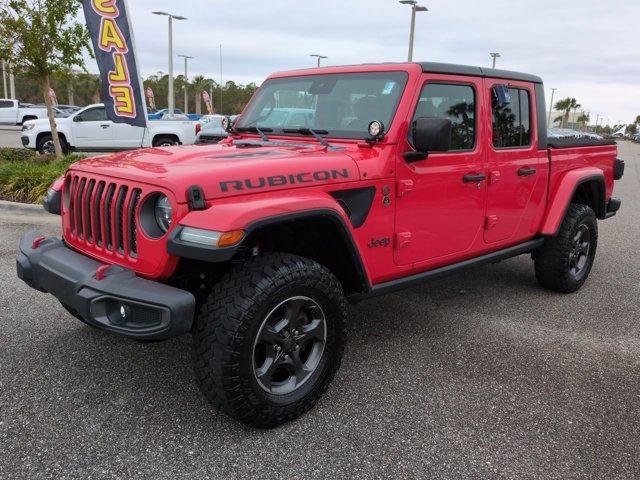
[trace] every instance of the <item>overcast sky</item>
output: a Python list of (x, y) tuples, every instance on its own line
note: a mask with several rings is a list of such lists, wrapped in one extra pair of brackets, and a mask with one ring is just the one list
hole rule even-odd
[[(591, 115), (594, 124), (597, 113), (614, 123), (620, 120), (625, 124), (640, 114), (640, 0), (420, 0), (430, 11), (418, 14), (414, 59), (419, 60), (490, 66), (489, 52), (496, 51), (502, 54), (497, 67), (537, 74), (544, 79), (548, 102), (550, 86), (558, 88), (555, 99), (574, 96)], [(315, 61), (308, 54), (319, 53), (330, 57), (324, 64), (333, 65), (406, 60), (411, 9), (393, 0), (282, 0), (256, 1), (228, 0), (129, 0), (140, 65), (144, 76), (167, 70), (167, 19), (150, 14), (154, 10), (162, 10), (188, 17), (188, 21), (174, 22), (174, 53), (192, 55), (189, 75), (201, 74), (219, 79), (219, 45), (223, 44), (223, 80), (261, 83), (270, 72), (313, 66)], [(183, 64), (176, 62), (176, 74), (182, 71)], [(96, 71), (94, 62), (89, 70)]]

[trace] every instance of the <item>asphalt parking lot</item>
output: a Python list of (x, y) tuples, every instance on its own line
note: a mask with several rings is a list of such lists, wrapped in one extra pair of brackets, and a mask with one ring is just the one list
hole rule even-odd
[[(618, 216), (600, 224), (600, 242), (596, 263), (586, 286), (578, 294), (562, 296), (538, 288), (529, 257), (521, 257), (355, 306), (350, 309), (350, 340), (340, 373), (317, 408), (299, 420), (273, 431), (255, 431), (237, 424), (208, 405), (195, 384), (190, 363), (190, 337), (157, 344), (140, 344), (89, 328), (68, 315), (52, 297), (31, 290), (16, 279), (14, 260), (19, 237), (36, 218), (0, 209), (0, 460), (0, 478), (453, 478), (563, 478), (631, 479), (640, 477), (640, 209), (640, 145), (621, 142), (621, 155), (627, 162), (626, 176), (616, 187), (624, 205)], [(59, 232), (55, 217), (39, 227), (49, 235)]]
[(12, 147), (21, 148), (22, 144), (20, 139), (21, 133), (21, 127), (17, 126), (0, 125), (0, 147)]

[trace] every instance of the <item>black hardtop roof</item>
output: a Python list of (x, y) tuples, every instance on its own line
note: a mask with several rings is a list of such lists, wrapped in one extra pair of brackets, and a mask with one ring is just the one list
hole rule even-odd
[(529, 74), (511, 71), (481, 67), (433, 62), (419, 62), (422, 68), (424, 73), (436, 73), (462, 75), (512, 80), (536, 83), (543, 83), (542, 79), (537, 76)]

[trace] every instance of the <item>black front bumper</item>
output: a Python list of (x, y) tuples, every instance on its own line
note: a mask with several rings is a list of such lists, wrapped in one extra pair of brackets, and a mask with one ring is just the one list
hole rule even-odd
[(49, 238), (41, 242), (37, 248), (33, 248), (33, 241), (41, 235), (33, 230), (22, 237), (20, 244), (20, 253), (17, 258), (17, 276), (34, 289), (52, 294), (91, 325), (135, 339), (152, 340), (163, 340), (181, 335), (191, 330), (195, 307), (195, 297), (189, 292), (136, 276), (133, 271), (112, 265), (101, 280), (96, 279), (96, 272), (102, 264), (68, 248), (59, 239)]

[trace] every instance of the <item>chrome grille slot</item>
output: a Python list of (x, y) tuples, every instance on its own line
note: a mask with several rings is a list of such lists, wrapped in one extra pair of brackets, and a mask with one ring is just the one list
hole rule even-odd
[(108, 250), (113, 250), (113, 219), (112, 210), (113, 199), (116, 188), (115, 184), (109, 184), (105, 201), (104, 207), (103, 216), (105, 220), (106, 232), (105, 231), (106, 241), (105, 243)]
[(94, 242), (93, 233), (93, 216), (91, 213), (91, 199), (95, 186), (95, 180), (91, 179), (88, 184), (84, 194), (83, 205), (82, 211), (83, 210), (84, 228), (86, 239), (87, 241), (92, 243)]
[(115, 244), (117, 249), (120, 253), (124, 254), (124, 230), (123, 225), (124, 215), (123, 215), (125, 200), (127, 195), (128, 189), (126, 186), (121, 186), (116, 201), (115, 210), (116, 240)]
[(95, 220), (95, 244), (101, 247), (103, 242), (102, 229), (103, 225), (101, 211), (101, 204), (105, 187), (105, 181), (99, 181), (97, 189), (96, 194), (93, 201), (93, 216)]
[(79, 185), (75, 197), (75, 219), (77, 234), (78, 238), (83, 238), (83, 214), (82, 210), (83, 204), (83, 193), (85, 186), (86, 182), (86, 178), (82, 178), (79, 182)]
[(129, 245), (130, 255), (133, 257), (137, 257), (137, 228), (135, 216), (136, 211), (141, 195), (141, 189), (134, 189), (132, 195), (129, 205), (127, 216), (127, 223), (129, 231)]

